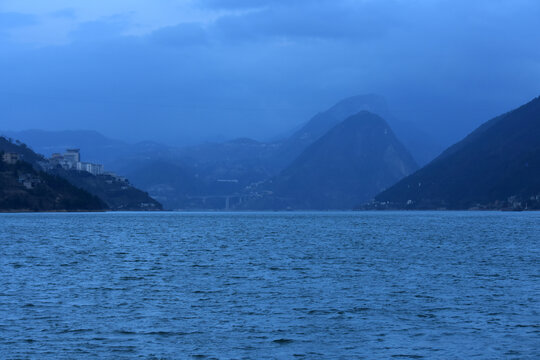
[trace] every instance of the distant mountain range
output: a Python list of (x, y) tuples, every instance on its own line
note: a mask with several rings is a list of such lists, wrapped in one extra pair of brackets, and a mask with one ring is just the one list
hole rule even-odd
[[(247, 138), (217, 143), (208, 143), (182, 148), (178, 148), (149, 142), (132, 144), (106, 138), (98, 133), (89, 131), (44, 132), (36, 130), (6, 134), (29, 143), (35, 150), (48, 154), (71, 147), (81, 148), (86, 160), (104, 164), (106, 168), (128, 177), (134, 185), (146, 191), (170, 209), (231, 209), (252, 206), (260, 207), (263, 203), (251, 201), (263, 190), (267, 195), (269, 181), (275, 181), (286, 194), (284, 179), (299, 179), (303, 174), (294, 170), (302, 155), (307, 164), (309, 156), (304, 154), (308, 148), (349, 117), (363, 111), (367, 111), (378, 115), (388, 122), (387, 126), (397, 129), (396, 136), (407, 149), (410, 144), (412, 156), (421, 164), (436, 156), (439, 152), (438, 147), (412, 124), (398, 121), (389, 113), (384, 98), (374, 95), (363, 95), (349, 98), (341, 101), (327, 110), (318, 114), (290, 136), (274, 142), (261, 142)], [(344, 167), (343, 174), (356, 166), (356, 159), (346, 154), (335, 154), (336, 163)], [(326, 164), (319, 169), (321, 181), (326, 174), (330, 179), (336, 176), (335, 171)], [(354, 205), (347, 201), (338, 206), (337, 199), (333, 206), (337, 208), (348, 208)], [(312, 206), (302, 200), (297, 204), (287, 204), (294, 208)], [(385, 186), (390, 185), (386, 177), (378, 181)], [(332, 146), (327, 144), (324, 151), (334, 152)], [(328, 140), (334, 145), (342, 143), (337, 139)], [(337, 192), (345, 193), (355, 187), (348, 187)], [(372, 187), (366, 193), (372, 195), (376, 187)], [(327, 186), (324, 180), (317, 186)], [(372, 175), (366, 172), (363, 176), (368, 177)], [(284, 174), (295, 172), (295, 176)], [(365, 199), (363, 195), (354, 199)], [(320, 192), (329, 190), (321, 187)], [(407, 170), (400, 175), (408, 174)]]
[[(489, 121), (416, 172), (417, 167), (433, 157), (437, 150), (424, 135), (411, 124), (397, 121), (388, 111), (383, 98), (372, 95), (347, 98), (314, 117), (290, 136), (275, 142), (260, 142), (250, 139), (243, 139), (178, 148), (150, 142), (131, 144), (109, 139), (95, 132), (79, 131), (54, 132), (30, 131), (7, 134), (27, 142), (34, 148), (50, 154), (71, 147), (80, 147), (87, 160), (104, 163), (107, 168), (129, 177), (133, 184), (148, 192), (150, 196), (128, 184), (120, 184), (104, 177), (94, 177), (78, 172), (64, 173), (60, 170), (53, 174), (69, 180), (73, 184), (101, 198), (107, 207), (115, 209), (136, 209), (142, 206), (159, 207), (156, 199), (170, 209), (349, 209), (364, 203), (362, 209), (539, 209), (540, 203), (540, 97), (521, 107)], [(8, 142), (5, 147), (16, 147), (31, 164), (43, 158), (22, 144)]]
[(462, 140), (448, 149), (428, 165), (376, 196), (375, 201), (366, 208), (399, 209), (540, 209), (540, 97), (517, 109), (488, 121)]

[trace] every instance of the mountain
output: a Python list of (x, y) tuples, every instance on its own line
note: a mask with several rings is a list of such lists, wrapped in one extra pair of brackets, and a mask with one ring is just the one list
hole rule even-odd
[(109, 209), (115, 211), (148, 211), (163, 210), (162, 205), (147, 193), (131, 185), (126, 179), (107, 174), (98, 175), (94, 175), (85, 171), (67, 170), (61, 168), (57, 168), (50, 171), (53, 174), (63, 178), (79, 188), (83, 189), (99, 198), (106, 203)]
[(376, 114), (387, 120), (407, 149), (411, 149), (415, 156), (423, 163), (439, 153), (429, 144), (429, 137), (423, 134), (410, 123), (398, 121), (390, 114), (384, 98), (376, 95), (361, 95), (344, 99), (327, 110), (316, 115), (291, 135), (284, 139), (273, 142), (262, 142), (251, 139), (243, 138), (217, 143), (206, 143), (194, 146), (179, 148), (151, 142), (131, 144), (108, 138), (93, 131), (71, 131), (53, 132), (34, 130), (19, 132), (6, 132), (11, 136), (20, 138), (30, 144), (34, 149), (49, 155), (53, 152), (62, 152), (67, 148), (80, 148), (83, 155), (83, 160), (103, 164), (107, 171), (113, 171), (130, 179), (131, 183), (149, 193), (170, 209), (224, 209), (228, 203), (225, 199), (232, 197), (239, 197), (271, 179), (293, 163), (303, 151), (348, 117), (365, 110)]
[(276, 168), (274, 157), (280, 145), (278, 144), (260, 142), (252, 139), (245, 138), (241, 138), (221, 143), (209, 143), (182, 149), (179, 151), (180, 160), (186, 168), (191, 168), (194, 174), (206, 184), (210, 184), (218, 180), (237, 180), (239, 186), (245, 186), (253, 182), (264, 180), (271, 176), (276, 174), (280, 169)]
[(279, 153), (279, 160), (286, 165), (293, 160), (308, 146), (314, 142), (335, 126), (347, 118), (362, 111), (368, 111), (381, 117), (387, 121), (395, 132), (397, 136), (411, 152), (416, 161), (423, 164), (431, 160), (443, 150), (423, 132), (410, 122), (398, 120), (392, 115), (388, 108), (385, 98), (381, 96), (372, 94), (366, 95), (358, 95), (341, 100), (329, 109), (316, 115), (301, 128), (283, 142), (281, 151)]
[(132, 180), (135, 185), (144, 189), (161, 202), (168, 208), (175, 209), (223, 209), (225, 202), (221, 199), (225, 196), (242, 192), (245, 187), (255, 182), (263, 181), (278, 172), (272, 167), (271, 154), (273, 150), (273, 144), (262, 143), (251, 139), (244, 138), (220, 143), (207, 143), (175, 150), (175, 159), (165, 158), (149, 158), (140, 160), (127, 165), (124, 173)]
[(340, 101), (327, 110), (317, 114), (298, 130), (283, 141), (280, 156), (283, 162), (291, 162), (299, 155), (310, 145), (320, 138), (332, 128), (349, 117), (363, 110), (372, 112), (382, 117), (388, 117), (388, 111), (384, 98), (377, 95), (361, 95), (350, 97)]
[(360, 202), (368, 200), (383, 189), (414, 171), (418, 167), (412, 157), (396, 137), (387, 123), (379, 116), (366, 111), (363, 111), (348, 118), (334, 127), (323, 136), (305, 149), (295, 161), (272, 180), (266, 195), (247, 205), (262, 208), (285, 209), (351, 209)]
[(198, 179), (194, 177), (191, 171), (187, 171), (184, 167), (176, 164), (164, 161), (157, 160), (155, 161), (141, 161), (138, 166), (134, 166), (128, 171), (127, 176), (133, 181), (134, 185), (146, 190), (155, 199), (162, 203), (165, 208), (170, 209), (191, 208), (188, 203), (189, 194), (197, 194), (199, 191), (198, 187), (199, 183)]
[(46, 160), (42, 155), (35, 152), (31, 149), (24, 143), (17, 139), (15, 140), (11, 138), (0, 136), (0, 151), (6, 153), (10, 152), (19, 154), (21, 159), (22, 160), (34, 166), (39, 166), (39, 162)]
[(517, 109), (488, 121), (462, 140), (448, 149), (428, 165), (376, 196), (374, 202), (369, 207), (381, 208), (434, 209), (540, 209), (540, 96)]
[(21, 159), (10, 163), (3, 161), (3, 156), (0, 156), (0, 211), (94, 211), (107, 209), (107, 205), (94, 195), (74, 186), (64, 179), (41, 171), (32, 165), (43, 159), (38, 155), (34, 153), (23, 144), (11, 142), (7, 139), (0, 137), (0, 155), (7, 153), (18, 153)]

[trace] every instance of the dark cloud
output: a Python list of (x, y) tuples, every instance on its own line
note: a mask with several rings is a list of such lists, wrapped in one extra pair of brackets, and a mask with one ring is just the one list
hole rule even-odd
[[(366, 2), (328, 1), (323, 0), (317, 2), (311, 1), (283, 2), (259, 1), (255, 4), (267, 5), (255, 10), (223, 17), (215, 24), (215, 30), (233, 39), (255, 39), (259, 37), (264, 37), (284, 39), (304, 38), (323, 39), (334, 38), (361, 39), (382, 36), (388, 29), (398, 25), (401, 21), (398, 16), (400, 9), (399, 2), (390, 1), (376, 3), (370, 1)], [(239, 6), (247, 2), (232, 2)]]
[(444, 142), (454, 141), (488, 118), (510, 109), (540, 94), (540, 2), (530, 0), (426, 1), (238, 1), (219, 2), (205, 1), (205, 8), (226, 8), (233, 11), (211, 23), (184, 23), (164, 28), (140, 37), (122, 35), (130, 22), (130, 17), (120, 16), (84, 24), (71, 36), (73, 43), (64, 46), (12, 52), (0, 58), (0, 118), (10, 120), (3, 128), (93, 128), (121, 138), (134, 139), (148, 138), (172, 142), (195, 141), (218, 135), (268, 137), (293, 127), (342, 98), (360, 93), (378, 93), (385, 96), (397, 117), (414, 122)]

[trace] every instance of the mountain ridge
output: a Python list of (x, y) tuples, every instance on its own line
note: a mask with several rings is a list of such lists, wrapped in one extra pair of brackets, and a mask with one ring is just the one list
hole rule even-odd
[(521, 209), (540, 208), (540, 96), (526, 104), (490, 120), (483, 124), (459, 142), (450, 147), (428, 165), (376, 196), (372, 206), (376, 208), (443, 209)]
[[(45, 140), (34, 142), (42, 148), (59, 151), (66, 146), (80, 148), (86, 160), (104, 164), (105, 168), (130, 178), (131, 182), (160, 200), (166, 208), (177, 209), (222, 209), (226, 207), (225, 202), (218, 199), (244, 193), (276, 176), (287, 167), (308, 147), (348, 117), (366, 109), (376, 113), (387, 121), (400, 141), (410, 150), (406, 142), (395, 130), (394, 125), (399, 124), (403, 134), (411, 134), (422, 144), (427, 136), (419, 134), (412, 124), (399, 122), (390, 114), (384, 97), (371, 94), (348, 97), (338, 102), (328, 109), (320, 112), (314, 116), (290, 136), (275, 142), (262, 142), (247, 138), (239, 138), (219, 143), (206, 143), (179, 148), (148, 142), (129, 144), (105, 138), (94, 132), (63, 132), (57, 135), (51, 135), (52, 140), (56, 137), (60, 139), (63, 147), (47, 145)], [(179, 174), (181, 181), (176, 180), (173, 174)], [(208, 201), (209, 197), (215, 197), (214, 201)], [(425, 145), (420, 145), (419, 149), (425, 149)], [(425, 152), (433, 154), (431, 150)]]
[(379, 116), (366, 111), (361, 111), (336, 125), (302, 152), (291, 165), (286, 168), (268, 184), (270, 194), (255, 202), (255, 206), (279, 209), (352, 209), (358, 201), (367, 200), (386, 187), (415, 170), (417, 166), (413, 158), (395, 136), (387, 122)]

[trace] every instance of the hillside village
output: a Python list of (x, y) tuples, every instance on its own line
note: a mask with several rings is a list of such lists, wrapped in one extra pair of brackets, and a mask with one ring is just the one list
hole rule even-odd
[[(71, 190), (70, 196), (76, 199), (91, 195), (100, 201), (110, 210), (162, 210), (162, 205), (146, 193), (132, 186), (126, 178), (111, 172), (106, 172), (103, 165), (81, 161), (81, 154), (79, 149), (67, 149), (63, 154), (55, 153), (49, 159), (34, 152), (23, 143), (0, 137), (0, 164), (5, 173), (5, 183), (0, 194), (0, 203), (5, 203), (5, 210), (15, 210), (19, 208), (30, 211), (43, 210), (89, 210), (84, 204), (70, 207), (50, 201), (42, 206), (41, 195), (46, 187), (50, 198), (54, 199), (55, 187), (50, 185), (60, 179), (74, 187), (73, 191), (63, 184), (58, 188)], [(92, 198), (92, 210), (97, 210), (103, 207)], [(27, 199), (20, 204), (16, 201), (16, 197)], [(85, 192), (80, 194), (75, 193), (80, 190)]]
[(59, 167), (65, 170), (69, 170), (84, 171), (96, 176), (101, 175), (107, 175), (113, 177), (116, 181), (127, 182), (129, 181), (124, 177), (120, 176), (113, 172), (108, 172), (104, 170), (104, 165), (81, 161), (81, 154), (80, 149), (67, 149), (63, 154), (57, 153), (53, 153), (49, 159), (42, 164), (42, 167), (48, 170), (51, 170)]
[(95, 164), (87, 162), (81, 162), (80, 157), (80, 149), (66, 149), (64, 154), (57, 153), (53, 153), (48, 162), (53, 166), (60, 166), (65, 169), (69, 169), (81, 171), (86, 171), (94, 175), (99, 175), (103, 174), (104, 170), (103, 165), (99, 164)]
[[(113, 178), (114, 180), (128, 183), (127, 179), (112, 172), (106, 172), (103, 165), (87, 162), (81, 162), (81, 156), (80, 149), (67, 149), (63, 154), (57, 153), (53, 153), (49, 159), (44, 159), (38, 162), (39, 166), (46, 171), (52, 171), (55, 169), (60, 168), (67, 170), (84, 171), (96, 176), (101, 175), (107, 175)], [(2, 155), (2, 161), (7, 164), (13, 165), (20, 161), (24, 161), (24, 155), (16, 152), (7, 152)], [(28, 188), (32, 188), (33, 180), (25, 178), (19, 182), (25, 183)]]

